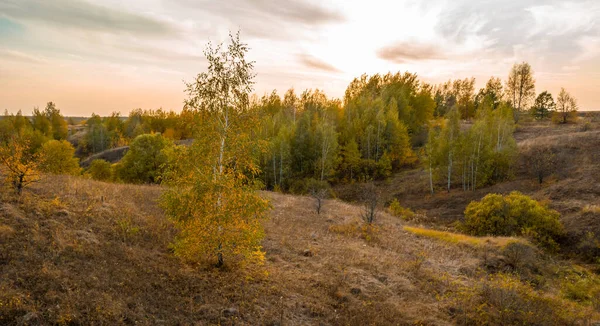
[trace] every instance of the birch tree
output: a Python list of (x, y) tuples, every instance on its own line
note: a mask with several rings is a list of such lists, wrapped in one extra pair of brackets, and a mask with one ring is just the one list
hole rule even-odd
[(209, 63), (207, 72), (200, 73), (193, 82), (186, 84), (188, 96), (186, 107), (196, 111), (201, 117), (193, 145), (188, 149), (182, 150), (176, 167), (169, 180), (171, 187), (162, 198), (167, 213), (177, 224), (181, 231), (173, 247), (177, 255), (191, 261), (216, 260), (216, 266), (223, 266), (226, 256), (233, 258), (248, 258), (260, 249), (260, 242), (264, 234), (261, 221), (266, 215), (269, 203), (256, 193), (257, 185), (255, 177), (259, 172), (258, 163), (252, 154), (259, 144), (253, 140), (251, 131), (256, 122), (256, 117), (249, 104), (249, 95), (252, 91), (254, 63), (246, 60), (247, 45), (241, 42), (238, 35), (230, 35), (230, 41), (225, 50), (221, 45), (213, 47), (210, 43), (204, 53)]

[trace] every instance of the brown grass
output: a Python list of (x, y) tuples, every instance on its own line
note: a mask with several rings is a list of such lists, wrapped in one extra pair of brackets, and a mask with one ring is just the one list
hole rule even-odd
[[(457, 246), (453, 243), (415, 234), (399, 219), (381, 211), (374, 225), (366, 227), (361, 221), (359, 207), (336, 200), (327, 200), (320, 216), (313, 211), (312, 198), (266, 193), (273, 206), (271, 218), (265, 225), (267, 235), (263, 242), (266, 258), (264, 266), (230, 267), (223, 271), (204, 266), (188, 266), (172, 255), (168, 247), (176, 232), (156, 202), (163, 189), (157, 186), (116, 185), (72, 177), (48, 177), (18, 199), (5, 194), (0, 218), (0, 324), (87, 324), (280, 325), (448, 325), (458, 323), (457, 302), (450, 294), (463, 288), (480, 287), (485, 281), (483, 250), (475, 246)], [(550, 289), (540, 294), (555, 296), (558, 291)], [(488, 239), (493, 243), (502, 244), (503, 239)]]

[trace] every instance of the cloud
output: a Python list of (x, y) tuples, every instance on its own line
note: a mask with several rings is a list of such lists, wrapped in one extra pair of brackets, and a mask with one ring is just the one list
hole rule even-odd
[(306, 0), (238, 0), (216, 1), (179, 0), (178, 2), (188, 8), (193, 7), (204, 12), (217, 15), (229, 21), (235, 26), (241, 28), (245, 33), (256, 37), (270, 39), (279, 39), (286, 38), (292, 35), (300, 36), (304, 32), (324, 25), (345, 22), (345, 17), (337, 10), (328, 8), (317, 2)]
[(148, 36), (166, 36), (175, 34), (176, 30), (172, 25), (151, 17), (112, 9), (81, 0), (3, 0), (0, 4), (0, 13), (15, 20), (41, 23), (47, 25), (80, 30), (116, 33), (129, 33)]
[(377, 52), (377, 56), (381, 59), (395, 63), (404, 63), (412, 61), (433, 60), (444, 59), (444, 56), (438, 48), (429, 44), (402, 41), (380, 49)]
[(569, 2), (559, 3), (553, 6), (546, 4), (527, 8), (526, 11), (529, 12), (535, 23), (531, 35), (539, 34), (554, 35), (558, 36), (563, 35), (577, 33), (585, 33), (593, 30), (598, 27), (597, 20), (600, 13), (600, 4), (596, 2), (583, 1), (581, 2)]
[(27, 54), (19, 51), (4, 49), (0, 49), (0, 59), (5, 59), (10, 61), (14, 61), (31, 64), (39, 64), (47, 62), (46, 60), (39, 57)]
[(315, 57), (311, 55), (307, 54), (301, 54), (297, 56), (300, 62), (300, 63), (307, 67), (328, 72), (332, 72), (337, 73), (341, 71), (334, 66)]

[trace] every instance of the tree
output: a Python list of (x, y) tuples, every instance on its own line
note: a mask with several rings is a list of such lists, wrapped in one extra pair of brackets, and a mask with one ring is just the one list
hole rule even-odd
[(30, 149), (29, 141), (16, 138), (13, 138), (8, 142), (0, 145), (0, 163), (2, 168), (1, 172), (6, 177), (6, 181), (10, 184), (18, 195), (21, 195), (23, 188), (30, 184), (39, 180), (38, 164), (39, 154), (32, 154)]
[(523, 158), (528, 170), (532, 175), (536, 177), (540, 185), (543, 183), (544, 178), (552, 174), (554, 167), (554, 154), (549, 146), (539, 145), (541, 146), (532, 146), (528, 148), (524, 148), (523, 151), (524, 151)]
[(510, 72), (506, 85), (506, 91), (508, 99), (512, 106), (517, 112), (521, 112), (527, 108), (535, 96), (535, 80), (533, 76), (533, 71), (531, 67), (528, 63), (524, 62), (519, 64), (514, 64)]
[(96, 159), (91, 162), (90, 166), (87, 171), (94, 180), (103, 181), (109, 181), (112, 177), (112, 167), (110, 162), (100, 159)]
[(562, 87), (557, 99), (556, 104), (556, 113), (559, 118), (560, 119), (556, 119), (561, 123), (565, 124), (570, 121), (574, 121), (575, 120), (578, 107), (576, 99), (572, 96)]
[(60, 110), (56, 108), (56, 104), (52, 102), (48, 102), (45, 109), (44, 113), (46, 117), (49, 121), (51, 126), (52, 134), (47, 136), (52, 136), (56, 140), (63, 140), (67, 138), (68, 134), (68, 127), (67, 122), (64, 117), (60, 114)]
[(175, 253), (185, 259), (196, 261), (216, 259), (218, 267), (224, 266), (225, 257), (249, 258), (260, 250), (260, 243), (264, 233), (261, 222), (266, 216), (269, 204), (255, 192), (258, 186), (256, 177), (260, 171), (257, 160), (252, 154), (261, 150), (251, 133), (258, 117), (249, 104), (249, 97), (253, 83), (253, 62), (248, 62), (245, 57), (248, 47), (239, 40), (239, 33), (231, 38), (226, 50), (222, 50), (222, 45), (213, 47), (210, 43), (204, 53), (209, 63), (207, 72), (199, 73), (194, 82), (186, 84), (189, 98), (185, 101), (186, 107), (197, 112), (201, 118), (193, 145), (181, 153), (174, 173), (169, 174), (169, 183), (172, 187), (164, 195), (163, 202), (167, 215), (176, 222), (181, 231), (174, 245)]
[(325, 199), (328, 197), (330, 189), (329, 182), (312, 179), (307, 180), (307, 187), (310, 194), (315, 200), (315, 209), (318, 215), (319, 215), (322, 210)]
[(128, 151), (120, 162), (117, 174), (120, 180), (133, 183), (160, 183), (168, 160), (165, 150), (172, 146), (171, 141), (163, 137), (159, 134), (144, 134), (135, 138), (131, 144)]
[(365, 222), (370, 225), (374, 222), (377, 216), (377, 208), (379, 200), (379, 196), (377, 187), (371, 182), (363, 186), (361, 198), (362, 202), (362, 217)]
[(69, 142), (65, 140), (50, 140), (42, 145), (40, 152), (39, 169), (43, 172), (54, 174), (61, 174), (76, 175), (80, 173), (79, 160), (78, 158), (74, 157), (75, 150)]
[(549, 92), (545, 91), (538, 95), (532, 108), (532, 113), (535, 118), (539, 120), (542, 120), (550, 116), (550, 113), (555, 110), (556, 104), (555, 106), (554, 100), (552, 96)]
[(485, 88), (480, 89), (479, 93), (477, 95), (475, 100), (477, 109), (480, 109), (485, 103), (489, 103), (493, 108), (493, 109), (497, 109), (501, 103), (503, 98), (503, 87), (500, 78), (491, 77), (486, 84)]

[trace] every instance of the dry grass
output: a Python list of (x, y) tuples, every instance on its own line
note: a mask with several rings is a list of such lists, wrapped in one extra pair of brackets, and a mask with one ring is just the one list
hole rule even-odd
[(511, 243), (527, 243), (527, 240), (511, 237), (477, 237), (445, 231), (440, 231), (431, 229), (415, 227), (405, 226), (404, 229), (405, 230), (416, 235), (435, 239), (454, 244), (462, 244), (476, 247), (491, 246), (499, 248), (502, 248)]
[[(239, 269), (232, 266), (223, 271), (201, 266), (186, 265), (172, 255), (168, 246), (177, 232), (156, 203), (163, 188), (155, 186), (117, 185), (70, 177), (48, 177), (18, 199), (5, 194), (0, 213), (0, 302), (0, 324), (90, 324), (271, 325), (448, 325), (458, 323), (457, 304), (449, 295), (463, 288), (478, 288), (486, 278), (481, 250), (474, 245), (457, 246), (453, 243), (415, 234), (397, 218), (381, 211), (374, 225), (365, 227), (360, 218), (360, 208), (337, 200), (327, 200), (320, 216), (313, 211), (312, 198), (264, 193), (274, 205), (270, 220), (265, 224), (266, 236), (263, 242), (266, 260), (264, 265)], [(540, 294), (553, 295), (559, 291), (550, 289)], [(490, 243), (503, 244), (502, 239), (489, 239)]]

